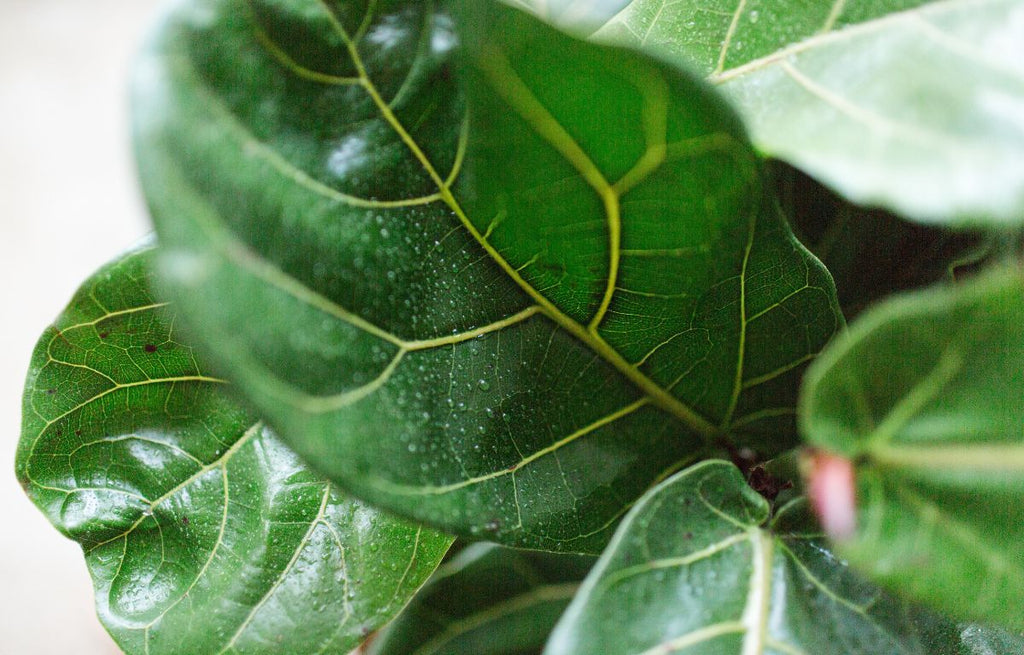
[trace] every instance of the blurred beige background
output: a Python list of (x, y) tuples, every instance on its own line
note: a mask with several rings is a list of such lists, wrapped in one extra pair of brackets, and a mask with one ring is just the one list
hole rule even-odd
[(48, 323), (58, 314), (81, 281), (93, 270), (150, 230), (134, 185), (129, 146), (126, 81), (132, 55), (155, 16), (156, 0), (0, 0), (0, 345), (0, 617), (0, 655), (109, 655), (119, 652), (95, 618), (88, 576), (78, 546), (60, 536), (29, 503), (13, 477), (13, 459), (19, 431), (21, 389), (33, 343)]

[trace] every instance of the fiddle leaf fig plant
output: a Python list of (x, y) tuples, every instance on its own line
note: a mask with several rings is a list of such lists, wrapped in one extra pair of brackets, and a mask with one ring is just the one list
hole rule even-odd
[[(967, 47), (975, 37), (1014, 34), (1018, 12), (1006, 1), (836, 5), (824, 12), (778, 2), (716, 8), (690, 3), (450, 0), (184, 0), (167, 12), (138, 63), (133, 84), (133, 126), (140, 177), (158, 239), (121, 257), (89, 279), (37, 346), (27, 381), (17, 473), (28, 494), (60, 531), (83, 545), (101, 619), (126, 653), (448, 654), (621, 653), (1010, 655), (1024, 651), (1022, 410), (1022, 279), (1019, 127), (985, 118), (1021, 91), (1012, 65), (996, 66), (1016, 45)], [(929, 59), (907, 88), (901, 63), (939, 38), (958, 64), (939, 80)], [(858, 262), (880, 268), (889, 233), (914, 257), (914, 273), (857, 275)], [(958, 97), (908, 127), (924, 98)], [(935, 286), (869, 307), (846, 332), (845, 321), (881, 297), (921, 285)], [(849, 84), (827, 95), (801, 79), (818, 74)], [(827, 261), (842, 263), (839, 281), (795, 235), (789, 219)], [(935, 224), (859, 236), (907, 218)], [(868, 76), (874, 85), (856, 112), (848, 99)], [(818, 180), (763, 158), (764, 152), (786, 158)], [(882, 218), (862, 202), (880, 202), (900, 213)]]

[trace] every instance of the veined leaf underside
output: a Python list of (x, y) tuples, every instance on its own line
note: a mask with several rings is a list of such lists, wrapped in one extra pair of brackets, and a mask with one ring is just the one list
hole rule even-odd
[[(692, 1), (633, 0), (590, 35), (594, 41), (629, 44), (693, 66), (731, 98), (744, 115), (755, 143), (768, 154), (788, 161), (831, 186), (856, 204), (882, 205), (916, 221), (1017, 221), (1021, 196), (1020, 129), (990, 97), (1017, 98), (1023, 88), (1024, 70), (1018, 65), (1022, 23), (1018, 4), (1012, 0), (895, 0), (891, 2), (852, 2), (845, 0), (789, 6), (744, 0)], [(891, 181), (909, 167), (914, 161), (919, 186)], [(988, 166), (1002, 175), (968, 182), (973, 171)]]
[[(1024, 83), (1024, 73), (1011, 65), (999, 61), (959, 36), (948, 32), (934, 22), (945, 14), (964, 9), (969, 6), (1001, 3), (1005, 0), (948, 0), (926, 3), (860, 23), (842, 25), (838, 20), (846, 7), (846, 0), (836, 0), (825, 22), (815, 34), (773, 53), (728, 69), (723, 68), (732, 39), (730, 33), (723, 44), (718, 67), (707, 77), (712, 84), (721, 85), (768, 68), (777, 67), (810, 95), (831, 106), (850, 119), (881, 133), (896, 134), (917, 145), (955, 154), (969, 153), (980, 148), (971, 139), (960, 137), (896, 117), (882, 114), (837, 91), (800, 69), (796, 57), (801, 54), (884, 30), (901, 27), (954, 55), (1002, 76), (1016, 84)], [(743, 14), (743, 1), (737, 11), (736, 20)]]
[[(796, 56), (838, 43), (854, 39), (897, 26), (906, 28), (950, 52), (1019, 81), (1022, 72), (1011, 64), (999, 61), (958, 36), (945, 31), (934, 22), (946, 14), (971, 7), (979, 8), (991, 4), (1005, 4), (1007, 0), (910, 0), (902, 3), (899, 10), (874, 15), (871, 9), (859, 10), (846, 0), (834, 0), (827, 10), (823, 6), (820, 11), (822, 20), (816, 27), (806, 26), (779, 49), (752, 57), (737, 52), (736, 39), (740, 28), (755, 29), (760, 11), (756, 4), (745, 0), (738, 0), (732, 13), (721, 18), (725, 30), (716, 54), (705, 61), (695, 61), (697, 65), (706, 68), (708, 81), (717, 86), (776, 65), (809, 91), (829, 103), (838, 102), (850, 107), (865, 121), (887, 120), (863, 109), (858, 110), (850, 99), (837, 100), (818, 93), (812, 81), (807, 80), (793, 63)], [(620, 27), (641, 44), (646, 44), (659, 24), (662, 14), (673, 2), (661, 2), (659, 12), (636, 23), (630, 21), (642, 0), (627, 3), (620, 12), (594, 31), (599, 40), (601, 31)], [(944, 142), (946, 137), (937, 133), (920, 133), (916, 125), (908, 123), (892, 123), (892, 127)], [(719, 15), (716, 11), (706, 10), (708, 14)], [(869, 13), (857, 16), (857, 11)]]

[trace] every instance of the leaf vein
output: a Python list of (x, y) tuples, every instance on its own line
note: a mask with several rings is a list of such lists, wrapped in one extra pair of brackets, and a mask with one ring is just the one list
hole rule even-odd
[(292, 556), (287, 564), (281, 570), (267, 590), (253, 606), (230, 639), (217, 655), (222, 655), (234, 647), (234, 645), (251, 623), (255, 616), (280, 586), (288, 574), (295, 566), (302, 552), (308, 544), (314, 532), (323, 520), (325, 511), (330, 494), (330, 485), (326, 484), (324, 488), (322, 500), (317, 514), (311, 521), (308, 529), (296, 547)]

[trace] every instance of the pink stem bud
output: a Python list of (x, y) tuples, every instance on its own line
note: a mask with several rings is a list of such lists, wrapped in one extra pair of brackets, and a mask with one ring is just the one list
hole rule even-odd
[(808, 491), (812, 506), (828, 536), (835, 540), (843, 540), (852, 537), (856, 528), (856, 502), (854, 469), (851, 461), (838, 455), (817, 451), (809, 457), (809, 478)]

